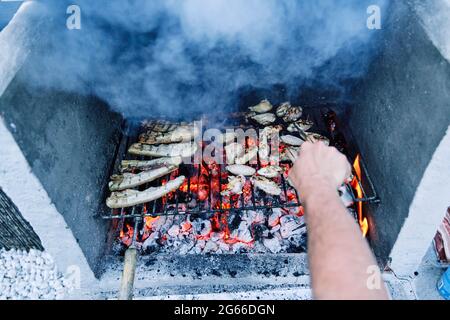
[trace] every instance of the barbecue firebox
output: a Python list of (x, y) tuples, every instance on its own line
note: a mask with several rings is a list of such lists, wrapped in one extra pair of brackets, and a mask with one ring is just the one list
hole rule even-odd
[[(378, 199), (369, 178), (367, 184), (371, 189), (368, 197), (361, 181), (362, 175), (360, 155), (350, 154), (350, 147), (343, 135), (339, 130), (335, 113), (329, 109), (309, 108), (298, 122), (286, 122), (280, 118), (268, 127), (250, 119), (247, 112), (228, 115), (228, 121), (221, 123), (221, 128), (215, 131), (218, 136), (211, 139), (208, 128), (190, 128), (199, 133), (192, 143), (199, 146), (196, 153), (188, 158), (176, 169), (149, 183), (143, 183), (134, 188), (134, 192), (145, 192), (182, 179), (174, 190), (156, 199), (121, 208), (110, 202), (111, 211), (103, 215), (104, 219), (113, 220), (112, 227), (114, 252), (122, 252), (131, 245), (138, 247), (141, 253), (218, 254), (265, 253), (301, 253), (307, 251), (306, 227), (303, 215), (303, 209), (297, 191), (288, 183), (288, 174), (298, 150), (298, 146), (309, 136), (319, 138), (346, 153), (350, 160), (355, 161), (355, 173), (352, 181), (340, 189), (341, 199), (360, 224), (364, 237), (368, 230), (367, 221), (364, 217), (363, 206), (365, 202), (377, 203)], [(153, 120), (140, 123), (127, 123), (125, 132), (114, 170), (122, 174), (113, 178), (111, 184), (127, 175), (136, 178), (150, 170), (160, 170), (163, 166), (161, 157), (158, 164), (143, 152), (136, 152), (136, 141), (143, 141), (139, 148), (144, 149), (157, 142), (147, 138), (164, 127), (168, 131), (187, 125), (176, 125), (169, 122)], [(238, 131), (245, 134), (242, 139), (242, 154), (250, 154), (255, 147), (254, 157), (233, 167), (234, 159), (230, 159), (229, 147), (236, 145)], [(279, 191), (271, 194), (258, 187), (255, 176), (275, 184)], [(194, 124), (201, 127), (204, 122), (210, 127), (217, 123), (212, 115)], [(266, 157), (262, 154), (266, 142), (272, 153)], [(234, 192), (228, 192), (229, 184), (239, 185)], [(268, 138), (264, 134), (274, 128), (276, 134)], [(296, 129), (295, 124), (300, 123), (304, 125)], [(206, 138), (210, 141), (203, 141), (202, 132)], [(204, 156), (212, 151), (214, 156)], [(240, 184), (233, 179), (243, 179)], [(282, 110), (283, 104), (278, 109)]]
[[(159, 186), (182, 175), (186, 178), (176, 190), (155, 200), (129, 207), (107, 208), (104, 201), (112, 195), (108, 185), (111, 174), (120, 174), (121, 160), (146, 160), (151, 158), (129, 155), (127, 151), (145, 129), (141, 127), (141, 121), (124, 120), (129, 114), (116, 114), (114, 103), (81, 91), (36, 86), (30, 83), (30, 75), (48, 54), (49, 42), (44, 35), (53, 35), (66, 21), (45, 18), (37, 12), (35, 2), (25, 2), (21, 19), (2, 31), (0, 41), (6, 50), (0, 68), (5, 71), (0, 80), (0, 113), (24, 154), (33, 172), (49, 196), (51, 202), (65, 220), (96, 277), (115, 277), (104, 271), (114, 269), (120, 273), (123, 265), (121, 255), (130, 247), (136, 246), (143, 255), (137, 266), (137, 277), (147, 276), (156, 279), (154, 293), (159, 294), (176, 283), (183, 287), (189, 278), (219, 274), (240, 280), (257, 275), (261, 283), (283, 281), (290, 284), (293, 276), (307, 274), (305, 228), (298, 196), (290, 187), (285, 175), (290, 162), (280, 163), (284, 173), (273, 179), (281, 190), (280, 196), (267, 195), (253, 185), (250, 176), (246, 177), (247, 187), (241, 195), (228, 197), (220, 194), (230, 175), (224, 163), (215, 167), (207, 163), (184, 163), (171, 173), (149, 183), (133, 188), (137, 191)], [(383, 29), (370, 31), (379, 40), (372, 61), (356, 78), (350, 77), (341, 83), (333, 83), (332, 78), (326, 85), (317, 79), (294, 82), (300, 88), (298, 95), (286, 92), (280, 83), (268, 88), (259, 83), (237, 88), (236, 100), (230, 105), (219, 100), (227, 91), (215, 96), (213, 101), (228, 111), (242, 111), (266, 98), (278, 104), (289, 99), (295, 104), (305, 104), (303, 120), (313, 120), (315, 127), (310, 131), (319, 133), (346, 154), (354, 166), (353, 179), (344, 190), (343, 197), (348, 196), (349, 208), (369, 241), (381, 267), (391, 267), (397, 274), (412, 276), (429, 243), (441, 218), (423, 209), (427, 201), (431, 204), (440, 203), (431, 196), (441, 195), (445, 183), (432, 183), (425, 198), (421, 193), (422, 180), (430, 166), (443, 160), (433, 156), (445, 138), (449, 122), (450, 67), (429, 36), (428, 31), (412, 1), (398, 1), (392, 3), (383, 18)], [(223, 132), (227, 128), (260, 127), (251, 118), (247, 123), (243, 114), (201, 115), (187, 107), (183, 114), (202, 119), (204, 131), (216, 127)], [(331, 57), (327, 63), (332, 73), (344, 70), (344, 76), (359, 58), (361, 53), (357, 50), (350, 55), (352, 64), (344, 64), (340, 55)], [(277, 222), (280, 228), (275, 233), (281, 234), (282, 222), (295, 236), (296, 240), (272, 238)], [(124, 33), (121, 37), (144, 43), (148, 36)], [(191, 86), (187, 83), (179, 86), (178, 100), (184, 100)], [(132, 87), (131, 94), (138, 98), (141, 87), (134, 82), (116, 92)], [(422, 238), (411, 246), (398, 245), (418, 237)], [(147, 115), (153, 119), (165, 118), (156, 111)], [(298, 140), (303, 135), (285, 131), (280, 135), (291, 135)], [(65, 33), (71, 40), (76, 33), (84, 39), (84, 33), (73, 32)], [(257, 161), (251, 168), (257, 172), (264, 165)], [(345, 97), (336, 97), (334, 90), (345, 92)], [(241, 233), (240, 225), (248, 227), (249, 232)], [(422, 198), (422, 206), (415, 205), (416, 198)], [(152, 101), (142, 100), (144, 105), (152, 107)], [(198, 144), (199, 153), (208, 145)], [(174, 97), (160, 95), (166, 102)], [(247, 98), (240, 95), (253, 90)], [(328, 76), (317, 71), (318, 78)], [(218, 277), (210, 283), (224, 280)], [(404, 264), (409, 267), (399, 271)], [(66, 51), (74, 51), (70, 45)], [(256, 143), (250, 139), (247, 145)]]

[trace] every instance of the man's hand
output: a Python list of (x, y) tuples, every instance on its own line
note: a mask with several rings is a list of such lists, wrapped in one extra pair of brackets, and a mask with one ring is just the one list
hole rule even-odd
[(339, 198), (337, 191), (338, 187), (350, 176), (351, 167), (346, 158), (334, 148), (328, 147), (321, 142), (313, 143), (305, 142), (302, 146), (299, 157), (289, 175), (289, 179), (299, 191), (302, 204), (305, 208), (306, 220), (308, 227), (308, 252), (313, 292), (316, 299), (387, 299), (388, 297), (385, 287), (373, 288), (368, 286), (369, 271), (377, 264), (367, 243), (363, 238), (356, 222), (351, 216)]
[(318, 186), (336, 191), (344, 183), (346, 179), (350, 177), (351, 171), (351, 167), (346, 157), (333, 147), (327, 147), (324, 143), (320, 142), (315, 143), (305, 142), (302, 147), (298, 158), (289, 174), (289, 179), (300, 192), (300, 196), (303, 202), (308, 197), (313, 187), (316, 191)]

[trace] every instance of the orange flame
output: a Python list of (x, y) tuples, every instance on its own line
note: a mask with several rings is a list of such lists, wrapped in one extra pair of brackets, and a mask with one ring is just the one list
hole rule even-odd
[[(353, 180), (352, 182), (352, 186), (355, 190), (359, 199), (363, 198), (363, 194), (362, 189), (358, 181), (361, 181), (362, 173), (360, 161), (361, 161), (360, 155), (358, 155), (355, 160), (353, 165), (356, 175)], [(358, 218), (360, 227), (364, 237), (366, 237), (369, 229), (369, 226), (367, 218), (363, 217), (363, 204), (362, 202), (358, 202), (357, 206)]]

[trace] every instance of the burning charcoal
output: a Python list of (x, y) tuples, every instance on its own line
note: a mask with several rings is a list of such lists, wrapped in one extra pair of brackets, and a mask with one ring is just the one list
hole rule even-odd
[(304, 234), (298, 235), (293, 236), (288, 239), (289, 241), (290, 246), (288, 250), (286, 250), (290, 253), (299, 253), (306, 252), (307, 250), (307, 235), (305, 232)]
[(181, 223), (181, 231), (183, 232), (187, 232), (192, 229), (192, 224), (187, 220)]
[(192, 243), (183, 243), (185, 244), (181, 245), (178, 252), (183, 255), (189, 253), (193, 248), (194, 247)]
[(201, 233), (199, 233), (203, 236), (206, 236), (210, 234), (212, 230), (212, 226), (210, 221), (209, 220), (205, 220), (202, 225)]
[(225, 252), (225, 253), (230, 251), (230, 246), (227, 244), (223, 242), (219, 242), (219, 248), (223, 251), (221, 252)]
[(232, 230), (236, 229), (239, 225), (242, 220), (242, 219), (241, 215), (237, 212), (235, 211), (231, 211), (227, 216), (227, 221), (229, 229)]
[(256, 224), (263, 223), (265, 220), (265, 216), (263, 212), (261, 211), (246, 211), (244, 215), (242, 216), (242, 220), (247, 222), (249, 224)]
[(247, 245), (241, 242), (236, 242), (238, 243), (233, 244), (232, 249), (233, 253), (243, 253), (243, 252), (247, 251)]
[(199, 236), (203, 236), (203, 237), (207, 236), (211, 233), (212, 229), (212, 226), (210, 221), (208, 220), (197, 219), (192, 223), (194, 230), (195, 234)]
[(270, 232), (271, 234), (275, 234), (277, 232), (281, 229), (281, 227), (279, 224), (277, 225), (270, 230)]
[(199, 240), (198, 242), (197, 240), (196, 247), (197, 247), (201, 249), (202, 251), (204, 247), (205, 247), (206, 243), (206, 241), (204, 240)]
[(262, 238), (261, 240), (255, 243), (253, 247), (252, 251), (256, 253), (267, 253), (269, 251), (266, 246), (264, 246)]
[(211, 253), (215, 252), (219, 249), (219, 245), (216, 242), (212, 241), (208, 241), (205, 246), (203, 250), (203, 253)]
[(275, 254), (281, 251), (282, 248), (281, 247), (279, 240), (275, 238), (269, 239), (270, 238), (265, 238), (263, 241), (264, 246), (271, 252)]
[(224, 235), (224, 232), (215, 232), (211, 233), (211, 237), (210, 235), (211, 241), (219, 242), (218, 241), (222, 239), (223, 239)]
[(306, 230), (306, 229), (305, 225), (301, 223), (300, 219), (296, 216), (288, 215), (280, 218), (280, 222), (281, 226), (280, 233), (282, 237), (286, 239), (293, 235), (299, 234), (303, 234)]
[(251, 233), (249, 229), (249, 225), (248, 222), (244, 221), (242, 221), (238, 229), (234, 230), (231, 235), (232, 238), (235, 239), (239, 240), (239, 241), (248, 243), (254, 240)]
[(187, 253), (192, 254), (200, 254), (202, 253), (202, 249), (199, 247), (195, 246)]
[(178, 225), (174, 225), (167, 231), (169, 232), (167, 232), (169, 236), (173, 237), (177, 237), (179, 235), (180, 231), (180, 227)]
[(277, 208), (274, 208), (272, 214), (269, 216), (268, 221), (268, 225), (273, 228), (274, 227), (278, 225), (279, 225), (280, 221), (281, 214), (281, 210)]
[(254, 238), (257, 242), (258, 241), (263, 238), (265, 238), (269, 236), (269, 231), (267, 227), (265, 225), (261, 224), (258, 224), (253, 227), (254, 233)]
[(151, 234), (150, 235), (143, 243), (142, 246), (142, 250), (144, 250), (146, 252), (152, 252), (156, 251), (159, 246), (158, 242), (157, 241), (159, 238), (158, 232), (157, 234), (156, 232)]
[(197, 200), (194, 198), (190, 199), (190, 200), (188, 204), (188, 208), (193, 209), (197, 207)]

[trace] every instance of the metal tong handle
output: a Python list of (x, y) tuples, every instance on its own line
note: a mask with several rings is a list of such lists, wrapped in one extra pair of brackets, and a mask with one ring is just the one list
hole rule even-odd
[(294, 122), (294, 125), (297, 129), (299, 133), (301, 139), (302, 139), (309, 142), (314, 143), (316, 142), (314, 138), (308, 135), (298, 124)]

